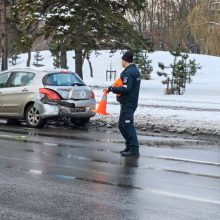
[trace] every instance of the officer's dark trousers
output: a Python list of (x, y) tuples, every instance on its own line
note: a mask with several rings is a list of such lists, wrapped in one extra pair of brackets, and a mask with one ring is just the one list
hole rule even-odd
[(136, 107), (131, 106), (127, 104), (121, 104), (121, 108), (119, 120), (119, 129), (122, 135), (126, 141), (126, 145), (129, 149), (130, 151), (135, 152), (139, 152), (139, 146), (136, 131), (134, 125), (134, 113), (136, 109)]

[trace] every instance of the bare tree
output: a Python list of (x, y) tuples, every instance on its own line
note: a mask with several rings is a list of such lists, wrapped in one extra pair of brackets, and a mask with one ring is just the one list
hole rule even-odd
[(1, 40), (2, 62), (2, 71), (8, 69), (8, 51), (7, 34), (7, 28), (6, 17), (7, 5), (7, 1), (5, 0), (1, 0), (0, 9), (0, 14), (1, 20), (0, 18), (1, 34)]
[(194, 36), (199, 43), (203, 54), (205, 54), (220, 55), (220, 41), (219, 43), (220, 35), (220, 1), (218, 0), (200, 0), (190, 14), (188, 19)]
[(145, 3), (144, 8), (139, 11), (130, 10), (128, 16), (131, 22), (135, 25), (137, 30), (146, 37), (150, 37), (155, 43), (155, 49), (165, 50), (169, 50), (177, 45), (177, 44), (184, 48), (189, 50), (195, 52), (195, 49), (191, 46), (195, 44), (195, 40), (193, 36), (187, 19), (188, 15), (196, 4), (195, 0), (146, 0)]

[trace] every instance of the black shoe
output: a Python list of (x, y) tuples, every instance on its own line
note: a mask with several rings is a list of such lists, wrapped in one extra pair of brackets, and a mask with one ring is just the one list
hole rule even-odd
[(124, 156), (130, 156), (139, 157), (140, 156), (139, 152), (135, 152), (128, 150), (130, 151), (124, 152), (122, 152), (121, 155)]
[(120, 155), (121, 154), (125, 152), (128, 152), (129, 150), (129, 148), (127, 146), (124, 150), (120, 151)]

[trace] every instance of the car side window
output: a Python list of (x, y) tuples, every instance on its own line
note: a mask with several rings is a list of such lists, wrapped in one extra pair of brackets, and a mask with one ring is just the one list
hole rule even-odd
[(11, 83), (11, 87), (15, 87), (24, 86), (31, 84), (35, 76), (35, 73), (29, 72), (16, 72), (13, 79)]
[(5, 72), (7, 73), (0, 74), (0, 88), (2, 88), (6, 87), (8, 79), (9, 79), (11, 73), (9, 72)]

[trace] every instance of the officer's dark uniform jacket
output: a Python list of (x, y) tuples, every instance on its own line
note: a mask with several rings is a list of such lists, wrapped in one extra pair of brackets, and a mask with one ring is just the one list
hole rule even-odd
[(121, 104), (126, 104), (136, 109), (138, 104), (138, 100), (140, 87), (141, 78), (140, 77), (140, 73), (135, 64), (131, 64), (126, 68), (124, 70), (121, 74), (120, 76), (122, 80), (123, 84), (123, 86), (121, 87), (113, 87), (112, 90), (113, 93), (121, 94), (121, 95), (117, 97), (117, 101)]
[(134, 113), (137, 107), (138, 103), (139, 92), (140, 86), (140, 74), (135, 64), (131, 64), (122, 72), (120, 77), (121, 77), (123, 84), (123, 86), (119, 87), (112, 87), (112, 92), (114, 93), (121, 94), (121, 95), (116, 97), (119, 103), (120, 101), (121, 107), (119, 119), (119, 129), (122, 135), (126, 141), (126, 149), (133, 152), (134, 153), (138, 153), (139, 151), (139, 146), (135, 128), (134, 127)]

